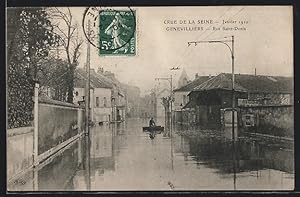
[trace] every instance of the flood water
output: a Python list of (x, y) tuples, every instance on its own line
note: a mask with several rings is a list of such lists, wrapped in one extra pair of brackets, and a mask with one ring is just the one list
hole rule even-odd
[(50, 191), (54, 190), (79, 191), (152, 190), (282, 190), (294, 190), (294, 155), (293, 150), (280, 145), (273, 145), (251, 140), (240, 140), (233, 145), (231, 141), (219, 136), (207, 136), (189, 137), (178, 135), (175, 128), (171, 138), (158, 134), (152, 141), (147, 133), (142, 131), (142, 127), (148, 124), (148, 120), (132, 119), (126, 122), (107, 126), (98, 126), (91, 128), (90, 137), (84, 136), (68, 147), (56, 157), (46, 162), (37, 168), (26, 173), (8, 186), (8, 191)]

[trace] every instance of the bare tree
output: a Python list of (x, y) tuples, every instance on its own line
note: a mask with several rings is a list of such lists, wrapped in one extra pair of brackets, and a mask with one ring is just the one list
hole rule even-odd
[(74, 88), (75, 70), (78, 64), (78, 60), (80, 56), (80, 49), (83, 43), (83, 39), (79, 35), (79, 27), (77, 21), (73, 17), (72, 12), (71, 14), (70, 8), (66, 8), (66, 10), (62, 10), (61, 8), (52, 8), (50, 11), (53, 21), (53, 25), (57, 34), (60, 38), (60, 45), (65, 53), (68, 64), (68, 72), (66, 76), (68, 80), (68, 85), (67, 102), (73, 103), (73, 92)]

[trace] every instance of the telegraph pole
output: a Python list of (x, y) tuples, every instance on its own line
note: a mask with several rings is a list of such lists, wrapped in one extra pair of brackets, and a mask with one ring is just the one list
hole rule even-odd
[[(232, 139), (234, 142), (235, 138), (235, 128), (234, 130), (235, 123), (234, 118), (235, 100), (235, 90), (234, 83), (235, 85), (234, 67), (234, 35), (230, 36), (231, 39), (228, 39), (229, 37), (224, 37), (224, 39), (222, 40), (212, 40), (200, 41), (196, 41), (188, 42), (188, 46), (190, 46), (192, 44), (196, 45), (195, 46), (199, 43), (221, 43), (227, 46), (230, 51), (231, 55), (232, 65), (232, 110)], [(231, 43), (231, 46), (227, 44), (230, 43)]]
[(234, 66), (234, 37), (232, 34), (231, 39), (232, 39), (231, 41), (232, 47), (231, 45), (231, 50), (232, 66), (232, 140), (235, 141), (235, 128), (234, 130), (235, 124), (235, 118), (234, 113), (235, 115), (234, 111), (235, 107), (235, 86), (234, 88), (235, 83)]
[[(85, 127), (85, 132), (88, 136), (89, 134), (89, 116), (90, 94), (90, 43), (91, 42), (87, 41), (87, 54), (86, 71), (86, 75), (85, 92), (85, 118), (86, 122)], [(90, 19), (88, 22), (88, 30), (87, 35), (88, 33), (88, 38), (90, 38)]]
[(173, 78), (172, 80), (172, 75), (170, 75), (170, 82), (171, 86), (170, 91), (170, 103), (171, 117), (171, 137), (172, 139), (173, 127), (173, 116), (172, 109), (173, 97), (172, 93), (173, 95), (173, 86), (172, 82)]

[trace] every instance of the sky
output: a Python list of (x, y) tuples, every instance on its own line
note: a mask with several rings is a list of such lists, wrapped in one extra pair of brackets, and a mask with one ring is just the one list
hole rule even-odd
[[(229, 36), (234, 35), (234, 55), (235, 73), (248, 74), (254, 74), (255, 67), (258, 75), (293, 76), (293, 34), (292, 7), (287, 6), (283, 7), (277, 6), (226, 6), (180, 7), (176, 7), (132, 7), (136, 12), (137, 27), (136, 31), (137, 43), (137, 54), (134, 56), (120, 56), (116, 57), (108, 56), (103, 57), (98, 55), (98, 49), (91, 45), (91, 68), (95, 68), (102, 67), (106, 70), (112, 71), (120, 81), (126, 83), (140, 87), (142, 93), (147, 93), (158, 82), (154, 80), (157, 77), (169, 77), (171, 74), (176, 80), (180, 75), (184, 68), (192, 81), (196, 73), (200, 75), (214, 75), (224, 72), (231, 73), (231, 57), (230, 52), (225, 45), (218, 43), (204, 43), (188, 46), (187, 42), (193, 41), (217, 40)], [(85, 7), (72, 7), (71, 12), (80, 25), (80, 32), (84, 39), (83, 30), (81, 24)], [(171, 27), (203, 27), (203, 30), (195, 31), (166, 31)], [(80, 67), (83, 67), (86, 61), (86, 50), (87, 42), (85, 42), (81, 50)], [(184, 20), (188, 23), (197, 22), (200, 20), (212, 20), (214, 24), (178, 24), (179, 22)], [(227, 20), (235, 21), (235, 24), (223, 24), (223, 20)], [(223, 30), (230, 27), (238, 27), (244, 30)], [(171, 71), (171, 67), (179, 67), (181, 70)], [(177, 21), (177, 24), (167, 24), (171, 22)], [(212, 29), (213, 27), (220, 28), (218, 31)], [(246, 22), (246, 24), (238, 24), (241, 22)]]

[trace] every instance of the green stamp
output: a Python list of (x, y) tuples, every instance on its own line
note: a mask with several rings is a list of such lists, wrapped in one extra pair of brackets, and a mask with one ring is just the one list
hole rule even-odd
[(130, 9), (126, 10), (109, 10), (101, 10), (99, 13), (99, 44), (98, 42), (99, 54), (100, 56), (115, 55), (121, 56), (122, 55), (136, 55), (136, 24), (135, 11)]

